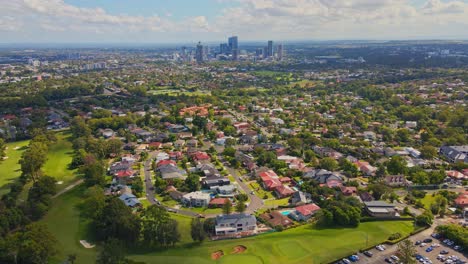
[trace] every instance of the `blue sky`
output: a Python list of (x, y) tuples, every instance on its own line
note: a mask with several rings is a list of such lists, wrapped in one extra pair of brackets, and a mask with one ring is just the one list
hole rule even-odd
[(81, 43), (94, 42), (161, 43), (208, 41), (224, 41), (229, 35), (238, 35), (241, 42), (245, 40), (256, 41), (270, 39), (279, 41), (292, 40), (324, 40), (347, 39), (379, 40), (398, 39), (468, 39), (468, 0), (0, 0), (0, 42), (8, 43), (37, 42), (54, 42)]

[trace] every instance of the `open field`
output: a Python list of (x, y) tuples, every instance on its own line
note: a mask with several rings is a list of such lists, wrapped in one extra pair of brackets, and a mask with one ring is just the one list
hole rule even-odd
[(9, 190), (8, 186), (16, 179), (22, 174), (20, 170), (21, 166), (18, 162), (20, 160), (21, 156), (29, 142), (30, 141), (21, 141), (9, 143), (6, 144), (7, 150), (6, 148), (5, 155), (6, 159), (1, 161), (0, 162), (0, 195), (6, 194)]
[[(387, 239), (390, 234), (399, 232), (405, 235), (413, 230), (412, 222), (404, 221), (369, 222), (363, 223), (357, 229), (343, 228), (318, 230), (306, 225), (282, 232), (262, 235), (243, 239), (208, 242), (198, 245), (192, 242), (190, 236), (190, 217), (171, 214), (179, 223), (179, 229), (182, 235), (182, 242), (175, 248), (166, 250), (143, 253), (138, 252), (130, 255), (132, 259), (148, 263), (215, 263), (210, 257), (211, 253), (217, 250), (223, 250), (225, 255), (219, 259), (217, 263), (323, 263), (354, 252), (366, 246), (366, 239), (368, 235), (369, 245), (379, 243)], [(97, 254), (97, 249), (84, 249), (79, 243), (80, 238), (92, 241), (87, 235), (87, 224), (79, 215), (79, 209), (76, 207), (81, 200), (80, 195), (83, 191), (83, 187), (77, 187), (54, 201), (53, 207), (41, 222), (45, 223), (58, 239), (59, 243), (59, 253), (52, 263), (59, 263), (67, 258), (67, 254), (76, 253), (78, 257), (76, 263), (93, 263)], [(230, 254), (236, 245), (243, 245), (248, 248), (243, 254)]]
[[(221, 249), (225, 254), (216, 263), (325, 263), (334, 259), (354, 252), (366, 246), (366, 239), (367, 235), (369, 245), (377, 244), (387, 239), (390, 234), (397, 232), (407, 234), (413, 230), (412, 222), (397, 221), (397, 222), (388, 221), (386, 222), (372, 222), (362, 223), (358, 229), (348, 229), (342, 228), (317, 230), (308, 225), (278, 233), (274, 233), (243, 239), (206, 242), (199, 246), (191, 244), (164, 251), (142, 255), (131, 255), (132, 259), (149, 263), (214, 263), (210, 258), (210, 254)], [(236, 245), (243, 245), (247, 247), (247, 252), (240, 254), (230, 254)]]

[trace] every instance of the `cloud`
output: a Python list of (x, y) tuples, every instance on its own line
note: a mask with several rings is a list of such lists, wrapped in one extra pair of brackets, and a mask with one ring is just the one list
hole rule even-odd
[(167, 14), (162, 16), (156, 15), (147, 16), (135, 15), (111, 14), (102, 8), (83, 8), (68, 4), (62, 0), (0, 0), (0, 31), (9, 33), (4, 38), (8, 41), (22, 40), (27, 41), (39, 39), (55, 41), (119, 41), (123, 39), (127, 41), (164, 41), (204, 39), (217, 40), (231, 34), (238, 34), (241, 40), (278, 39), (360, 39), (436, 37), (451, 36), (466, 37), (468, 33), (468, 2), (460, 0), (427, 0), (420, 6), (413, 5), (411, 0), (235, 0), (236, 4), (227, 0), (211, 0), (221, 3), (230, 2), (224, 9), (220, 10), (220, 16), (210, 17), (195, 13), (190, 17), (186, 17), (178, 20), (166, 10), (156, 10), (152, 13)]

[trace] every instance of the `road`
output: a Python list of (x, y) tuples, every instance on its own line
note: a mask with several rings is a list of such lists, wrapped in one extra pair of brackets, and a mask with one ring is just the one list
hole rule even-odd
[(53, 199), (56, 198), (61, 195), (79, 185), (85, 181), (82, 179), (81, 179), (68, 186), (64, 189), (57, 193), (52, 197)]

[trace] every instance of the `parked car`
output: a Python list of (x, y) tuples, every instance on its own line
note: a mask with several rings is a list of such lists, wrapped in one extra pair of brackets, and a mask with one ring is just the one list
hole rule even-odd
[(430, 252), (434, 250), (433, 249), (432, 247), (428, 247), (426, 250), (426, 252)]
[(341, 260), (343, 261), (341, 262), (347, 263), (345, 264), (350, 264), (351, 262), (351, 261), (345, 258)]
[(363, 254), (368, 257), (372, 257), (373, 255), (373, 253), (369, 251), (364, 251)]
[(391, 255), (391, 259), (395, 260), (397, 263), (399, 260), (399, 258), (395, 255)]
[(353, 256), (348, 257), (349, 260), (353, 262), (355, 262), (359, 260), (359, 258), (355, 255), (351, 255)]
[(422, 241), (425, 243), (431, 243), (433, 240), (429, 238), (425, 239)]
[(389, 258), (385, 258), (385, 262), (390, 263), (390, 264), (394, 262)]
[(419, 240), (415, 242), (415, 245), (419, 245), (423, 242)]
[(449, 254), (449, 251), (445, 250), (443, 250), (439, 252), (441, 253), (439, 254), (445, 255)]

